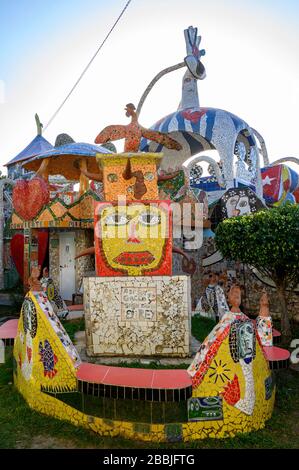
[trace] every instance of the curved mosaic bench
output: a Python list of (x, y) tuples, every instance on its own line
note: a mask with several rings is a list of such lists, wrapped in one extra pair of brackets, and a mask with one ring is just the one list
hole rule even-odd
[(79, 366), (77, 373), (78, 385), (78, 389), (81, 393), (88, 394), (99, 397), (122, 399), (167, 402), (184, 401), (192, 396), (192, 386), (191, 379), (186, 370), (158, 370), (118, 367), (113, 367), (102, 365), (84, 363)]
[[(103, 436), (120, 436), (131, 439), (160, 442), (189, 441), (208, 437), (217, 438), (232, 437), (239, 433), (260, 429), (271, 416), (275, 398), (275, 387), (264, 351), (257, 340), (254, 361), (244, 368), (234, 356), (232, 349), (232, 338), (229, 327), (222, 332), (222, 338), (208, 353), (199, 370), (200, 383), (198, 386), (186, 370), (155, 370), (122, 368), (82, 363), (77, 352), (43, 292), (29, 292), (24, 300), (18, 325), (18, 329), (14, 347), (14, 383), (27, 402), (29, 406), (43, 413), (92, 430)], [(160, 424), (113, 420), (85, 413), (64, 402), (61, 397), (66, 393), (80, 391), (82, 396), (91, 395), (97, 397), (107, 396), (120, 400), (142, 400), (154, 402), (184, 402), (188, 405), (189, 420), (184, 422)], [(250, 368), (255, 382), (246, 376)]]

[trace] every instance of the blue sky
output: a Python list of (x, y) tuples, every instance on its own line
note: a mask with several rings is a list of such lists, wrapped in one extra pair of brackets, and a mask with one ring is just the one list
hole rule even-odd
[[(297, 112), (299, 104), (298, 80), (299, 76), (298, 54), (299, 2), (294, 0), (261, 0), (257, 1), (233, 0), (133, 0), (122, 19), (74, 93), (43, 136), (54, 143), (57, 133), (68, 132), (75, 140), (92, 142), (103, 126), (114, 123), (127, 123), (123, 110), (125, 104), (130, 101), (137, 102), (150, 80), (163, 68), (182, 61), (186, 52), (182, 30), (190, 25), (198, 26), (202, 36), (202, 45), (206, 50), (204, 61), (208, 77), (199, 84), (200, 103), (204, 106), (218, 107), (237, 114), (262, 133), (266, 141), (271, 159), (289, 155), (299, 156), (297, 137)], [(42, 122), (46, 123), (59, 105), (107, 33), (126, 2), (119, 0), (102, 1), (98, 0), (0, 0), (0, 79), (5, 87), (4, 103), (0, 103), (0, 165), (8, 161), (26, 146), (35, 135), (34, 113), (38, 112)], [(182, 73), (177, 72), (160, 81), (147, 100), (141, 115), (141, 123), (149, 126), (163, 116), (175, 110), (179, 102)]]

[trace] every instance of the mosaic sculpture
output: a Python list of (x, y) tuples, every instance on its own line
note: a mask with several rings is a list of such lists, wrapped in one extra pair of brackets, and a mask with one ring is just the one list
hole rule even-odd
[(262, 169), (263, 193), (266, 203), (271, 206), (281, 205), (287, 202), (295, 203), (299, 203), (299, 177), (298, 173), (284, 164), (278, 164), (275, 163)]
[[(192, 49), (197, 42), (197, 29), (191, 27), (184, 31), (185, 37), (187, 54), (190, 59), (185, 59), (188, 69), (183, 76), (181, 101), (176, 112), (172, 113), (156, 122), (150, 130), (163, 132), (168, 134), (182, 145), (182, 150), (176, 159), (172, 150), (163, 149), (163, 144), (157, 144), (145, 138), (141, 140), (140, 150), (145, 151), (158, 152), (164, 150), (164, 159), (160, 168), (166, 172), (172, 172), (181, 168), (182, 164), (190, 157), (206, 150), (217, 150), (223, 165), (224, 186), (228, 189), (236, 186), (236, 172), (234, 166), (234, 155), (236, 143), (244, 146), (247, 155), (251, 156), (250, 180), (254, 185), (258, 195), (262, 198), (262, 184), (260, 170), (260, 157), (255, 137), (255, 133), (245, 121), (233, 114), (223, 110), (214, 108), (201, 107), (199, 102), (197, 84), (197, 80), (205, 77), (205, 70), (199, 59), (201, 55), (196, 47), (192, 56)], [(238, 174), (242, 168), (243, 178), (245, 175), (245, 162), (240, 160)], [(196, 66), (201, 73), (195, 73)], [(250, 176), (248, 172), (246, 179)], [(188, 64), (189, 60), (192, 66)]]
[(192, 378), (193, 392), (192, 398), (205, 396), (222, 397), (221, 402), (225, 418), (223, 424), (231, 429), (236, 428), (241, 431), (255, 425), (270, 416), (274, 402), (274, 389), (268, 394), (266, 385), (271, 378), (269, 367), (262, 350), (262, 346), (256, 333), (252, 321), (240, 311), (241, 293), (239, 286), (232, 286), (229, 293), (229, 302), (232, 308), (225, 313), (220, 321), (214, 328), (202, 344), (195, 358), (188, 371)]
[(59, 318), (65, 319), (69, 312), (67, 307), (52, 279), (49, 276), (48, 268), (43, 268), (43, 276), (40, 280), (40, 285), (41, 283), (42, 288), (51, 304), (54, 311)]
[(209, 276), (209, 283), (205, 290), (204, 294), (199, 300), (194, 313), (199, 313), (201, 316), (213, 319), (217, 322), (221, 319), (224, 313), (228, 311), (228, 307), (224, 293), (222, 288), (218, 284), (219, 277), (217, 273), (211, 273)]
[(95, 143), (100, 144), (125, 138), (124, 152), (138, 152), (141, 138), (143, 137), (161, 144), (170, 149), (179, 150), (181, 149), (181, 145), (168, 136), (159, 132), (150, 130), (143, 127), (138, 123), (136, 109), (132, 103), (127, 104), (125, 109), (127, 117), (131, 117), (131, 123), (127, 125), (111, 125), (102, 130), (95, 139)]
[(269, 300), (268, 295), (266, 290), (264, 290), (260, 300), (260, 307), (259, 314), (256, 320), (256, 325), (257, 333), (263, 346), (273, 346), (273, 326), (269, 308)]

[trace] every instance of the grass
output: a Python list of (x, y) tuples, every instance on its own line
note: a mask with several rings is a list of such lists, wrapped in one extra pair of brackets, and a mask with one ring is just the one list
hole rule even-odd
[(216, 324), (215, 321), (212, 320), (208, 318), (200, 317), (200, 315), (196, 314), (192, 317), (191, 330), (192, 328), (192, 334), (195, 338), (201, 342), (206, 338)]
[(299, 373), (291, 370), (285, 370), (277, 373), (277, 395), (275, 409), (272, 417), (268, 422), (265, 429), (227, 439), (212, 439), (187, 443), (163, 444), (138, 442), (120, 438), (101, 437), (90, 431), (75, 427), (65, 422), (45, 416), (29, 408), (24, 400), (12, 384), (12, 357), (9, 351), (6, 364), (0, 364), (0, 421), (1, 425), (0, 440), (0, 448), (63, 448), (132, 449), (140, 448), (153, 449), (174, 449), (179, 448), (183, 449), (248, 448), (299, 448)]
[(75, 340), (75, 334), (80, 331), (84, 331), (85, 329), (85, 321), (84, 317), (79, 319), (71, 320), (70, 321), (66, 320), (61, 320), (61, 322), (63, 326), (67, 332), (72, 342), (73, 341)]

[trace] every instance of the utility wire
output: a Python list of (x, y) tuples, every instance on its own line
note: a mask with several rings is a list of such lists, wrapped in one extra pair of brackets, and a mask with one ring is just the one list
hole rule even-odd
[(90, 60), (69, 92), (66, 97), (52, 116), (46, 125), (43, 130), (45, 131), (55, 118), (61, 109), (73, 92), (83, 77), (95, 58), (103, 46), (114, 29), (128, 7), (132, 0), (128, 0), (126, 4), (123, 9), (106, 36), (97, 50)]

